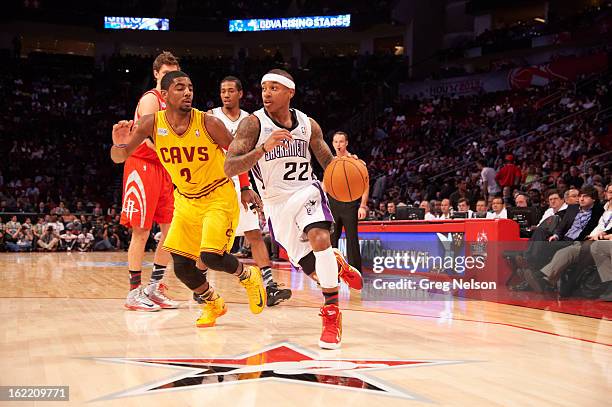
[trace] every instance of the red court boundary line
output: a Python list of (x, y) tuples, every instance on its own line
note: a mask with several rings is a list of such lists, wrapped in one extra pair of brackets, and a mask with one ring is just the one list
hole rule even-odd
[[(457, 321), (470, 322), (503, 326), (531, 331), (544, 334), (596, 344), (605, 346), (612, 347), (612, 344), (566, 335), (518, 325), (500, 322), (487, 321), (463, 318), (458, 318), (452, 317), (450, 318), (443, 318)], [(399, 315), (433, 319), (442, 319), (442, 317), (427, 315), (415, 314), (398, 312), (371, 310), (364, 310), (345, 308), (343, 309), (354, 312), (361, 312), (378, 314)], [(116, 300), (124, 298), (104, 298), (82, 297), (0, 297), (0, 299), (53, 299), (58, 300), (73, 299), (106, 300)], [(287, 304), (285, 306), (293, 308), (302, 308), (315, 309), (319, 308), (318, 306), (298, 305), (295, 306)], [(244, 305), (249, 304), (244, 302), (226, 301), (226, 303), (233, 304), (240, 304)], [(515, 305), (503, 304), (502, 305), (514, 306)], [(574, 314), (565, 314), (569, 316)], [(584, 317), (582, 316), (573, 315), (579, 317)], [(545, 312), (548, 310), (540, 310)]]

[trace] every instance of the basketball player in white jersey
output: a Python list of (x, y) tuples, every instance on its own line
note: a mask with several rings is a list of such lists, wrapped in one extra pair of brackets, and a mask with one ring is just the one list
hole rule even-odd
[[(235, 234), (237, 236), (244, 236), (250, 242), (254, 260), (261, 271), (267, 294), (267, 306), (273, 306), (289, 299), (292, 293), (290, 289), (279, 288), (278, 283), (273, 280), (270, 260), (268, 251), (263, 240), (257, 212), (248, 208), (247, 204), (251, 198), (245, 194), (251, 189), (250, 185), (241, 187), (237, 175), (233, 179), (240, 204), (240, 219)], [(250, 115), (239, 107), (243, 93), (241, 81), (235, 76), (227, 76), (220, 82), (220, 96), (223, 106), (212, 109), (209, 113), (221, 120), (233, 137), (241, 121)]]
[(319, 312), (324, 321), (319, 346), (324, 349), (336, 349), (340, 347), (342, 328), (341, 313), (338, 307), (338, 275), (352, 287), (362, 287), (361, 275), (343, 259), (337, 257), (331, 247), (330, 230), (333, 220), (326, 197), (319, 182), (312, 172), (310, 149), (324, 170), (332, 160), (333, 156), (316, 121), (299, 111), (290, 108), (290, 101), (295, 93), (295, 84), (292, 76), (283, 70), (273, 69), (263, 76), (261, 82), (264, 107), (242, 121), (230, 146), (225, 164), (226, 175), (233, 176), (252, 169), (269, 220), (270, 232), (274, 239), (285, 248), (293, 265), (299, 265), (309, 276), (316, 272), (325, 301)]
[[(177, 308), (179, 303), (165, 296), (165, 286), (161, 281), (171, 257), (162, 247), (171, 222), (174, 208), (173, 187), (172, 181), (160, 162), (151, 142), (147, 140), (139, 146), (132, 156), (125, 161), (124, 170), (121, 224), (132, 229), (132, 235), (128, 251), (128, 265), (130, 276), (130, 289), (124, 306), (130, 310), (143, 311), (157, 311), (163, 308)], [(156, 81), (156, 87), (144, 93), (138, 103), (134, 117), (134, 123), (143, 116), (165, 109), (165, 103), (161, 94), (161, 80), (166, 73), (179, 70), (178, 60), (172, 53), (165, 51), (157, 56), (153, 64), (153, 75)], [(150, 282), (145, 288), (141, 287), (141, 273), (145, 247), (154, 221), (160, 225), (162, 235), (155, 253), (153, 269)]]

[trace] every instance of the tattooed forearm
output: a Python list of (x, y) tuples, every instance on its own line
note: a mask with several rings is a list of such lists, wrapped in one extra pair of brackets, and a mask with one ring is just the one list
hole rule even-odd
[(259, 136), (260, 126), (259, 121), (256, 117), (251, 115), (247, 118), (242, 120), (237, 130), (236, 135), (229, 147), (224, 167), (226, 175), (230, 177), (246, 172), (251, 169), (264, 154), (262, 148), (255, 148)]
[(317, 159), (322, 168), (325, 169), (333, 159), (332, 153), (329, 147), (324, 140), (322, 131), (319, 125), (316, 121), (311, 118), (312, 134), (311, 132), (310, 147), (314, 155)]

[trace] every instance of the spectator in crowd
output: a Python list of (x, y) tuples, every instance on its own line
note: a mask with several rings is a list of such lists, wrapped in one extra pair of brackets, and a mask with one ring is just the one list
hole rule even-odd
[(92, 249), (92, 245), (94, 241), (94, 237), (92, 233), (90, 233), (88, 229), (83, 228), (77, 239), (77, 245), (78, 249), (80, 252), (84, 252), (88, 251)]
[(501, 190), (496, 180), (496, 173), (494, 169), (487, 166), (485, 161), (482, 158), (476, 161), (477, 167), (480, 171), (480, 178), (484, 195), (485, 201), (488, 196), (495, 196), (499, 194)]
[(579, 201), (580, 191), (575, 188), (571, 188), (564, 192), (564, 202), (567, 206), (571, 205), (575, 205), (579, 203)]
[(514, 201), (515, 199), (515, 206), (521, 208), (525, 208), (529, 207), (529, 199), (527, 195), (520, 193), (515, 196)]
[(458, 211), (467, 213), (467, 217), (469, 218), (473, 218), (474, 216), (474, 212), (469, 208), (469, 204), (467, 200), (468, 199), (462, 198), (458, 200)]
[(439, 216), (438, 215), (438, 219), (451, 219), (452, 211), (451, 203), (450, 199), (443, 199), (440, 206), (441, 212)]
[(487, 219), (507, 219), (507, 211), (503, 199), (500, 197), (494, 197), (492, 203), (492, 212), (488, 212), (486, 216)]
[(66, 251), (70, 252), (75, 246), (77, 242), (78, 236), (78, 231), (74, 230), (70, 228), (68, 228), (64, 230), (64, 232), (60, 235), (60, 239), (62, 247), (66, 249)]
[(476, 209), (474, 215), (474, 217), (482, 217), (482, 218), (486, 217), (487, 211), (487, 205), (486, 200), (482, 199), (479, 199), (476, 204)]
[(425, 211), (424, 220), (434, 220), (438, 218), (433, 214), (432, 215), (430, 203), (425, 200), (420, 202), (419, 207), (419, 208), (423, 208)]
[(510, 187), (511, 189), (520, 185), (522, 174), (520, 168), (514, 164), (514, 156), (511, 154), (507, 154), (505, 158), (506, 163), (497, 173), (495, 178), (497, 182), (501, 188)]
[(395, 202), (391, 201), (390, 200), (387, 204), (387, 210), (385, 215), (383, 219), (385, 221), (391, 221), (396, 220), (396, 206)]
[(17, 221), (17, 216), (13, 214), (10, 221), (5, 224), (5, 226), (4, 230), (6, 234), (6, 241), (12, 241), (13, 238), (20, 229), (21, 228), (21, 224)]
[(47, 225), (45, 231), (42, 236), (38, 239), (37, 243), (41, 250), (46, 251), (56, 251), (59, 243), (59, 234), (56, 233), (55, 228), (51, 225)]
[(376, 211), (376, 219), (379, 220), (383, 220), (387, 214), (387, 203), (385, 202), (380, 202), (377, 210)]
[(32, 228), (33, 238), (33, 246), (37, 248), (37, 243), (38, 239), (40, 239), (44, 232), (44, 220), (42, 217), (38, 217), (37, 222)]
[(20, 228), (15, 234), (11, 235), (11, 240), (6, 242), (6, 247), (9, 251), (13, 252), (26, 251), (31, 251), (32, 247), (33, 236), (30, 228), (28, 228), (24, 223)]
[(584, 178), (582, 178), (579, 174), (579, 170), (577, 166), (571, 166), (569, 172), (564, 178), (565, 183), (570, 187), (577, 188), (575, 189), (580, 189), (582, 186), (584, 182)]
[(539, 226), (547, 219), (552, 216), (557, 214), (560, 211), (567, 209), (567, 205), (561, 198), (557, 190), (552, 189), (548, 191), (547, 196), (548, 206), (549, 206), (542, 216), (537, 226)]
[[(609, 266), (600, 260), (600, 247), (604, 248), (601, 253), (607, 255), (608, 259), (611, 248), (607, 237), (612, 230), (612, 183), (606, 189), (607, 202), (602, 211), (595, 212), (593, 207), (596, 203), (592, 190), (592, 186), (586, 186), (581, 190), (580, 205), (580, 210), (576, 216), (569, 231), (564, 236), (572, 243), (556, 251), (553, 256), (551, 261), (538, 270), (530, 270), (524, 275), (531, 288), (537, 291), (553, 290), (563, 273), (573, 264), (580, 264), (580, 269), (584, 270), (596, 259), (602, 282), (612, 281), (612, 271)], [(583, 223), (586, 224), (597, 218), (597, 225), (590, 231), (586, 237), (587, 242), (581, 242), (580, 235), (573, 239), (572, 228)], [(581, 214), (587, 214), (591, 207), (591, 217), (585, 222), (578, 220)], [(596, 241), (605, 243), (596, 245), (593, 256), (592, 244)], [(568, 215), (572, 215), (574, 207), (568, 209)]]

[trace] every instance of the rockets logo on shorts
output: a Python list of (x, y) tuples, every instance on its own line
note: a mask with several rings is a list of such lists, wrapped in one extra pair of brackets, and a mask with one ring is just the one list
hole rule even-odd
[(140, 218), (140, 227), (144, 227), (146, 216), (146, 209), (147, 205), (146, 200), (146, 195), (143, 182), (140, 176), (136, 170), (133, 170), (128, 177), (125, 184), (124, 197), (124, 203), (122, 209), (127, 215), (128, 219), (132, 222), (133, 213), (138, 213), (140, 210), (136, 207), (136, 203), (142, 211)]

